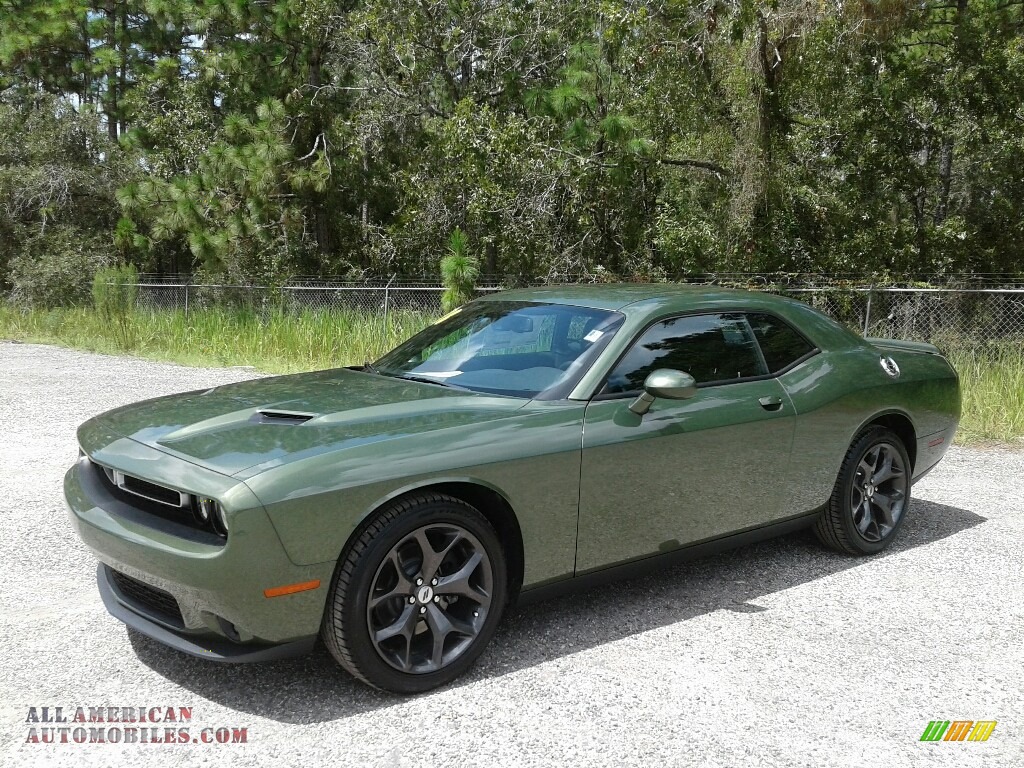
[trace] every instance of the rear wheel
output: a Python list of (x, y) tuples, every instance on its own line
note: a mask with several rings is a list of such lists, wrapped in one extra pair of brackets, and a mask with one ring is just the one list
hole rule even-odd
[(336, 571), (321, 632), (324, 642), (341, 665), (355, 676), (373, 686), (402, 693), (420, 692), (446, 683), (464, 672), (478, 657), (493, 634), (504, 607), (507, 592), (504, 553), (493, 527), (476, 509), (453, 497), (431, 493), (408, 498), (381, 511), (343, 555)]
[(823, 543), (842, 552), (854, 555), (864, 555), (879, 552), (890, 544), (905, 519), (910, 501), (911, 466), (905, 446), (897, 434), (883, 427), (870, 427), (859, 434), (846, 454), (829, 501), (815, 525), (815, 532)]

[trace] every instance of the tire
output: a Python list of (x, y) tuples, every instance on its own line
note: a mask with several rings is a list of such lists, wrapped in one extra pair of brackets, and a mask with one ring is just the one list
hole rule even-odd
[(400, 693), (416, 693), (446, 684), (466, 671), (482, 653), (497, 627), (507, 599), (507, 578), (504, 552), (494, 528), (475, 508), (453, 497), (437, 493), (425, 493), (410, 497), (382, 509), (366, 524), (340, 558), (327, 601), (321, 635), (332, 655), (348, 672), (373, 687)]
[(831, 497), (814, 526), (817, 538), (828, 547), (850, 555), (861, 556), (880, 552), (891, 544), (907, 516), (911, 493), (911, 466), (905, 446), (897, 434), (886, 428), (875, 426), (866, 428), (855, 438), (842, 463)]

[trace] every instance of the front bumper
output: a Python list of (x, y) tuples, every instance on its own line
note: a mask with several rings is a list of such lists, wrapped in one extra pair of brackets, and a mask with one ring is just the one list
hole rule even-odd
[[(65, 474), (65, 495), (74, 529), (101, 562), (98, 575), (99, 591), (109, 612), (132, 628), (171, 647), (202, 658), (225, 661), (259, 661), (302, 653), (311, 649), (318, 634), (334, 562), (297, 566), (289, 559), (267, 515), (253, 495), (252, 504), (238, 511), (238, 500), (251, 492), (235, 487), (228, 495), (235, 503), (231, 516), (231, 529), (226, 541), (218, 543), (187, 535), (114, 497), (98, 476), (101, 470), (84, 457)], [(193, 465), (188, 465), (189, 481), (197, 493), (223, 496), (226, 485), (238, 486), (237, 481)], [(264, 597), (264, 589), (314, 580), (321, 581), (317, 589), (271, 598)], [(139, 600), (139, 593), (163, 595), (165, 610), (154, 610), (153, 601)], [(161, 463), (181, 461), (153, 450)], [(123, 588), (125, 584), (138, 586), (131, 594)]]
[(311, 651), (316, 643), (316, 636), (279, 644), (239, 643), (207, 634), (173, 631), (158, 621), (143, 615), (139, 610), (139, 605), (117, 587), (112, 578), (113, 570), (101, 562), (97, 569), (97, 579), (100, 595), (108, 612), (131, 628), (150, 638), (181, 652), (204, 659), (225, 662), (261, 662), (303, 655)]

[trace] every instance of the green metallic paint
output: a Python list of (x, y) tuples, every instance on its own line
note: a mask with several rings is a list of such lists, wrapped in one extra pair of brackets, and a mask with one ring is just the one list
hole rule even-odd
[[(789, 497), (794, 511), (817, 508), (826, 502), (843, 458), (855, 435), (866, 425), (881, 416), (898, 413), (909, 420), (918, 436), (931, 434), (944, 429), (954, 430), (959, 417), (959, 392), (955, 376), (943, 358), (914, 352), (890, 353), (900, 366), (901, 376), (895, 381), (885, 373), (879, 363), (880, 351), (867, 344), (831, 354), (816, 356), (779, 378), (792, 399), (797, 413)], [(940, 456), (920, 455), (914, 469), (914, 477), (919, 477)]]
[[(880, 417), (908, 419), (916, 436), (915, 478), (940, 460), (960, 418), (957, 376), (930, 345), (865, 341), (804, 304), (773, 296), (699, 287), (637, 285), (545, 288), (508, 292), (481, 299), (567, 303), (619, 311), (626, 319), (601, 356), (565, 400), (544, 402), (486, 395), (341, 369), (252, 381), (138, 403), (103, 414), (80, 427), (78, 440), (90, 460), (178, 490), (213, 497), (224, 505), (230, 529), (225, 545), (186, 541), (119, 517), (83, 489), (83, 461), (69, 471), (64, 488), (76, 530), (101, 561), (174, 594), (190, 629), (222, 635), (213, 614), (234, 622), (244, 636), (275, 643), (316, 634), (336, 561), (357, 528), (387, 502), (414, 490), (444, 483), (474, 484), (494, 491), (507, 501), (523, 534), (524, 590), (811, 511), (826, 501), (843, 456), (860, 427)], [(661, 318), (695, 312), (754, 312), (775, 314), (799, 329), (820, 351), (778, 376), (699, 388), (696, 397), (683, 401), (657, 400), (643, 418), (627, 410), (631, 399), (593, 399), (611, 368), (643, 329)], [(263, 588), (320, 578), (322, 588), (280, 598), (264, 599)], [(302, 424), (258, 424), (257, 413), (264, 409), (312, 416)], [(878, 362), (884, 353), (897, 361), (902, 375), (891, 379)], [(757, 401), (768, 395), (783, 400), (779, 411), (764, 410)]]
[[(67, 471), (64, 487), (66, 500), (72, 511), (71, 520), (78, 535), (103, 563), (171, 593), (178, 601), (188, 631), (224, 635), (215, 618), (217, 615), (234, 624), (243, 640), (282, 643), (317, 633), (326, 590), (333, 572), (334, 562), (299, 567), (289, 560), (265, 512), (244, 484), (234, 483), (227, 497), (247, 508), (231, 513), (231, 532), (224, 546), (215, 546), (173, 536), (104, 510), (103, 500), (86, 492), (83, 481), (88, 470), (84, 459)], [(321, 579), (322, 589), (267, 600), (261, 592), (267, 587)], [(213, 488), (209, 471), (199, 470), (197, 484)], [(161, 464), (179, 464), (165, 457)]]
[(578, 501), (580, 450), (584, 405), (571, 403), (532, 402), (500, 419), (438, 426), (434, 431), (407, 435), (400, 440), (351, 446), (341, 454), (322, 454), (270, 469), (246, 481), (265, 506), (292, 558), (298, 562), (314, 562), (337, 557), (354, 528), (389, 499), (424, 486), (446, 482), (473, 482), (498, 491), (515, 511), (523, 534), (527, 557), (524, 584), (572, 576), (573, 569)]
[(149, 446), (121, 434), (110, 428), (105, 418), (96, 418), (85, 423), (78, 430), (79, 445), (94, 463), (119, 470), (177, 490), (218, 499), (228, 510), (252, 508), (257, 502), (245, 485), (221, 472), (193, 461), (168, 459), (168, 454), (160, 450), (158, 446)]
[[(100, 421), (114, 433), (225, 474), (247, 476), (277, 465), (367, 442), (378, 442), (461, 423), (474, 423), (503, 416), (522, 407), (524, 400), (472, 393), (341, 369), (243, 382), (149, 401), (102, 414)], [(289, 424), (262, 424), (252, 419), (262, 410), (315, 415), (299, 429)]]
[[(769, 522), (790, 515), (781, 514), (794, 427), (793, 413), (787, 394), (775, 379), (700, 388), (696, 396), (685, 401), (657, 400), (643, 418), (628, 410), (632, 397), (592, 402), (587, 409), (584, 433), (577, 559), (578, 574)], [(784, 404), (778, 411), (766, 411), (757, 400), (771, 396), (780, 398)]]

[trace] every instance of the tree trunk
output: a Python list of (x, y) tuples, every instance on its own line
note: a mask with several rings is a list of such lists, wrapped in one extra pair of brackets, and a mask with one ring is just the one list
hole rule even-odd
[[(915, 217), (915, 237), (919, 259), (923, 261), (927, 250), (925, 225), (926, 213), (927, 189), (926, 182), (923, 180), (916, 191), (914, 203)], [(926, 176), (930, 155), (927, 137), (925, 143), (918, 155), (918, 163), (922, 170), (922, 179)]]
[[(118, 47), (121, 57), (118, 80), (118, 94), (123, 96), (127, 88), (127, 63), (130, 46), (128, 35), (128, 17), (127, 2), (121, 2), (118, 13), (119, 21)], [(125, 115), (118, 113), (118, 123), (122, 136), (126, 130)]]
[(491, 279), (497, 275), (497, 244), (492, 240), (488, 240), (485, 245), (485, 262), (486, 276)]
[[(118, 68), (116, 63), (111, 63), (105, 72), (106, 79), (104, 97), (104, 112), (107, 124), (108, 135), (111, 141), (116, 143), (118, 139), (118, 109), (117, 100)], [(117, 9), (116, 0), (108, 0), (105, 8), (106, 22), (106, 47), (111, 51), (117, 51)]]
[(954, 143), (952, 137), (948, 136), (943, 138), (940, 150), (939, 165), (938, 169), (940, 186), (938, 200), (933, 220), (935, 225), (939, 225), (945, 221), (947, 214), (952, 172)]
[[(331, 212), (328, 207), (325, 193), (316, 193), (313, 203), (314, 235), (320, 257), (319, 269), (334, 251), (334, 235)], [(315, 44), (310, 51), (308, 69), (307, 82), (314, 90), (322, 87), (322, 48)], [(321, 112), (315, 112), (313, 122), (314, 141), (321, 141), (322, 151), (326, 156), (328, 150), (325, 122)]]
[[(87, 11), (81, 18), (80, 25), (83, 61), (89, 62), (92, 58), (92, 52), (88, 27), (89, 20)], [(84, 104), (92, 104), (94, 100), (93, 85), (91, 68), (84, 66), (82, 96)]]
[(362, 238), (365, 245), (369, 238), (369, 198), (368, 189), (370, 181), (370, 166), (369, 162), (370, 146), (369, 136), (365, 136), (362, 141), (362, 191), (361, 216)]

